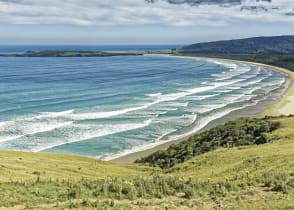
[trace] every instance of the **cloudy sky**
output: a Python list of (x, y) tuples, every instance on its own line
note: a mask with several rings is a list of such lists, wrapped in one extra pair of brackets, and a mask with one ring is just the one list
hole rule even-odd
[(187, 44), (196, 42), (255, 36), (294, 34), (294, 0), (0, 0), (0, 44)]

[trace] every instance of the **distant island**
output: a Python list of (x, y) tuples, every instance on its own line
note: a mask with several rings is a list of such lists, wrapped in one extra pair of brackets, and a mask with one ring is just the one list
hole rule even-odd
[(6, 54), (0, 54), (1, 57), (100, 57), (119, 56), (134, 56), (143, 55), (143, 53), (141, 52), (118, 51), (109, 52), (101, 51), (61, 51), (49, 50), (45, 50), (43, 51), (28, 51), (24, 53)]

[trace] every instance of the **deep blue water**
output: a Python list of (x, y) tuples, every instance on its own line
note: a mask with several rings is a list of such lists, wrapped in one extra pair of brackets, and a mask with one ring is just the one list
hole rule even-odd
[(0, 149), (7, 149), (29, 151), (44, 151), (77, 154), (107, 159), (119, 155), (154, 146), (166, 140), (170, 140), (191, 132), (197, 131), (211, 121), (225, 115), (234, 110), (253, 105), (266, 98), (274, 90), (280, 87), (285, 81), (285, 75), (255, 66), (231, 62), (220, 62), (211, 60), (167, 57), (161, 56), (121, 56), (117, 57), (85, 58), (0, 58)]

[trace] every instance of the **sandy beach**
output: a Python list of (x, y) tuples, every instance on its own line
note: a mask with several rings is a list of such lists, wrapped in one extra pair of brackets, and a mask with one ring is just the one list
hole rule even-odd
[(258, 64), (267, 68), (271, 68), (273, 69), (287, 74), (291, 81), (291, 82), (288, 87), (284, 94), (282, 95), (277, 103), (270, 105), (263, 111), (260, 114), (260, 116), (271, 115), (269, 116), (286, 115), (294, 114), (294, 72), (288, 70), (283, 68), (270, 66), (268, 65), (262, 64)]
[[(289, 70), (282, 68), (264, 64), (244, 61), (224, 59), (216, 59), (214, 60), (227, 61), (237, 61), (243, 63), (251, 64), (260, 66), (269, 69), (287, 74), (290, 82), (283, 94), (279, 96), (279, 99), (274, 103), (268, 102), (259, 106), (253, 106), (238, 110), (232, 112), (225, 116), (215, 120), (211, 122), (206, 126), (202, 129), (196, 133), (206, 130), (219, 124), (242, 117), (258, 116), (262, 117), (267, 115), (268, 116), (273, 116), (294, 114), (294, 73)], [(190, 136), (195, 134), (195, 133), (190, 135), (173, 140), (163, 143), (150, 149), (128, 154), (124, 156), (111, 160), (112, 162), (121, 163), (129, 163), (133, 162), (138, 159), (146, 156), (158, 150), (163, 150), (167, 149), (170, 145), (179, 143), (182, 141), (187, 140)], [(187, 58), (187, 56), (177, 56), (180, 57)]]

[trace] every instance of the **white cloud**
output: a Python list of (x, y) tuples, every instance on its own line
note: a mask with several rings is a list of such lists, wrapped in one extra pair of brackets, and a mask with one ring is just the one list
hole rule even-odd
[[(98, 0), (7, 0), (0, 0), (0, 23), (5, 24), (59, 24), (82, 25), (113, 25), (136, 24), (157, 24), (183, 26), (204, 25), (222, 25), (227, 24), (233, 21), (244, 20), (250, 20), (274, 22), (278, 21), (289, 22), (294, 22), (294, 16), (286, 15), (293, 12), (294, 4), (294, 0), (274, 0), (270, 1), (266, 0), (239, 0), (221, 0), (226, 3), (220, 5), (215, 3), (205, 4), (197, 4), (195, 7), (195, 2), (202, 2), (204, 1), (182, 0), (158, 0), (153, 3), (149, 3), (145, 0), (108, 0), (106, 1)], [(233, 4), (228, 5), (228, 2), (233, 2)], [(218, 1), (212, 0), (209, 2), (216, 2)], [(242, 4), (237, 3), (242, 1)]]

